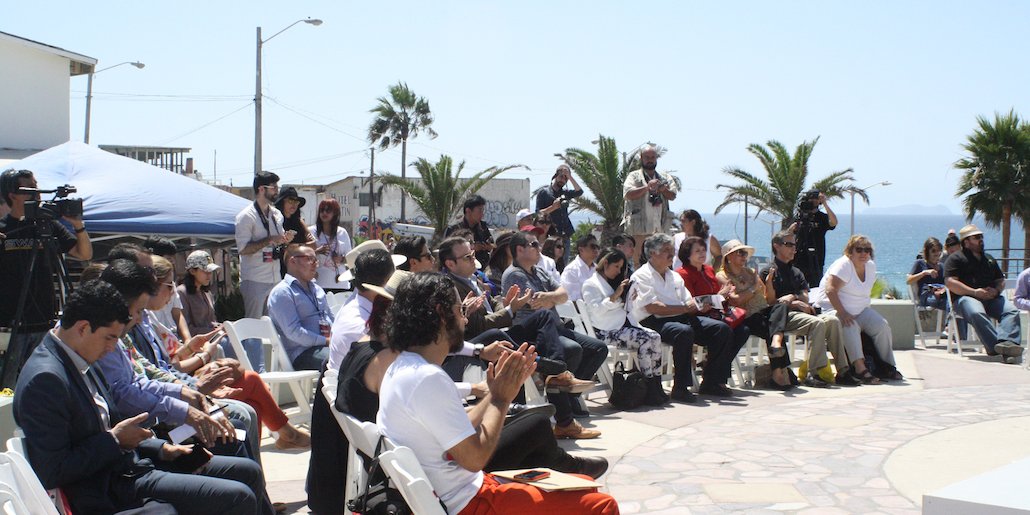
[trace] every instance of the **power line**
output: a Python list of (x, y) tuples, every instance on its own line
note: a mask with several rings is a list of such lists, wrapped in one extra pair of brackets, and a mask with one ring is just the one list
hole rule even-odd
[(252, 106), (252, 103), (248, 102), (242, 106), (224, 115), (191, 130), (169, 139), (156, 143), (160, 146), (177, 140), (194, 133), (207, 127), (234, 114)]

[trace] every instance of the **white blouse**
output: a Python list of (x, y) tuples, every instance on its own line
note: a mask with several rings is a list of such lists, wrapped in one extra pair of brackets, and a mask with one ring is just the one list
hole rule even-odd
[(338, 227), (336, 238), (331, 240), (327, 233), (317, 234), (317, 226), (313, 225), (308, 228), (312, 235), (316, 236), (316, 248), (325, 245), (329, 246), (330, 252), (325, 254), (316, 254), (318, 261), (318, 265), (316, 283), (324, 289), (350, 289), (349, 281), (338, 282), (337, 278), (343, 269), (335, 264), (331, 256), (344, 256), (352, 250), (352, 244), (348, 232), (342, 227)]
[(583, 283), (582, 290), (582, 298), (592, 325), (596, 329), (607, 331), (611, 331), (621, 328), (625, 323), (627, 316), (626, 306), (622, 300), (611, 301), (610, 296), (614, 293), (614, 289), (596, 272)]
[(837, 291), (843, 308), (851, 315), (858, 315), (871, 304), (871, 292), (876, 279), (876, 266), (874, 261), (867, 262), (865, 268), (865, 281), (860, 280), (853, 263), (847, 256), (842, 256), (831, 264), (825, 273), (820, 283), (820, 288), (822, 292), (819, 304), (825, 311), (833, 309), (825, 293), (831, 276), (835, 276), (845, 284)]

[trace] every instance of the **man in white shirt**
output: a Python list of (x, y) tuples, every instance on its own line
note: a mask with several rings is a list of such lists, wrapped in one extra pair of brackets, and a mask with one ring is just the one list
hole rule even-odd
[(411, 448), (448, 513), (476, 513), (488, 509), (493, 513), (618, 513), (617, 503), (610, 496), (592, 491), (543, 492), (530, 485), (515, 483), (500, 484), (493, 476), (481, 472), (496, 448), (509, 405), (523, 383), (535, 369), (536, 349), (524, 343), (516, 352), (506, 353), (488, 368), (487, 379), (490, 393), (467, 414), (455, 385), (440, 367), (445, 357), (461, 348), (464, 322), (462, 304), (450, 279), (440, 274), (417, 274), (400, 285), (388, 313), (389, 346), (401, 354), (387, 370), (380, 389), (380, 407), (376, 421), (383, 434), (398, 444)]
[(372, 309), (372, 304), (378, 293), (365, 285), (384, 286), (395, 270), (394, 262), (385, 245), (380, 240), (368, 240), (349, 252), (347, 261), (354, 264), (348, 271), (348, 279), (353, 279), (352, 283), (356, 288), (352, 297), (342, 306), (333, 323), (329, 348), (328, 369), (338, 370), (351, 345), (366, 333), (366, 324)]
[(570, 302), (582, 299), (582, 287), (584, 282), (594, 274), (594, 263), (599, 252), (599, 246), (595, 236), (588, 234), (577, 239), (576, 243), (577, 257), (565, 267), (561, 275), (561, 284), (568, 293)]
[(295, 231), (286, 231), (283, 227), (284, 218), (281, 212), (272, 205), (278, 192), (279, 177), (274, 173), (262, 171), (255, 176), (253, 182), (255, 201), (237, 214), (235, 221), (235, 239), (240, 258), (240, 290), (245, 304), (245, 318), (259, 318), (266, 313), (266, 300), (273, 287), (280, 281), (280, 256), (285, 249), (285, 245), (293, 239)]
[(692, 403), (696, 400), (689, 388), (693, 382), (690, 364), (694, 344), (704, 345), (708, 350), (708, 365), (704, 368), (703, 381), (698, 392), (725, 397), (733, 394), (725, 385), (729, 378), (732, 362), (739, 348), (733, 344), (733, 333), (726, 323), (706, 316), (696, 316), (710, 310), (712, 306), (708, 303), (698, 307), (679, 274), (670, 270), (674, 254), (672, 237), (663, 233), (658, 233), (644, 240), (643, 250), (647, 258), (647, 263), (639, 268), (631, 277), (633, 289), (630, 294), (632, 308), (630, 316), (642, 326), (657, 331), (664, 342), (673, 345), (673, 360), (675, 365), (674, 384), (670, 397), (676, 401)]

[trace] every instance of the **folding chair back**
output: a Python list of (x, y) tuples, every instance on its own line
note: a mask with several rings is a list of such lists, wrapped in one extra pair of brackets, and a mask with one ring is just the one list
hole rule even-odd
[(935, 343), (941, 332), (943, 324), (943, 311), (935, 308), (920, 305), (919, 287), (918, 283), (909, 284), (909, 290), (913, 305), (915, 324), (915, 329), (924, 348), (927, 348), (927, 332), (923, 331), (920, 313), (925, 313), (936, 312), (936, 317), (935, 331), (929, 335)]
[(380, 454), (380, 463), (413, 512), (422, 515), (445, 515), (445, 512), (426, 475), (412, 450), (403, 446), (397, 446), (392, 450)]
[[(0, 453), (0, 483), (6, 487), (5, 492), (21, 501), (21, 506), (14, 502), (15, 513), (54, 515), (59, 515), (57, 508), (30, 466), (25, 457), (14, 452)], [(8, 501), (6, 496), (3, 505), (7, 505)]]
[(955, 308), (953, 293), (948, 289), (945, 296), (948, 308), (948, 327), (947, 352), (956, 352), (961, 358), (963, 355), (963, 345), (969, 343), (974, 343), (973, 351), (978, 351), (979, 347), (978, 340), (974, 328), (969, 324), (967, 328), (967, 339), (961, 339), (958, 330), (958, 322), (962, 317)]

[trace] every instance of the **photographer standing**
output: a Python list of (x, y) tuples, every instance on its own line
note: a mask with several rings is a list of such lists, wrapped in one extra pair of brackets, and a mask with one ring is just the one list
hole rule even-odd
[[(811, 190), (803, 194), (799, 204), (798, 215), (789, 229), (796, 234), (797, 245), (796, 256), (793, 264), (802, 271), (809, 284), (818, 284), (822, 278), (826, 251), (825, 238), (826, 232), (834, 229), (837, 225), (837, 217), (828, 204), (825, 194), (817, 190)], [(820, 205), (825, 208), (825, 213), (819, 210)]]
[(623, 223), (625, 232), (631, 235), (636, 244), (632, 257), (634, 265), (639, 268), (642, 264), (641, 255), (644, 240), (658, 232), (665, 232), (671, 227), (673, 219), (668, 203), (675, 199), (680, 186), (678, 180), (669, 173), (659, 173), (656, 169), (658, 157), (657, 149), (653, 145), (647, 144), (640, 151), (641, 169), (634, 170), (628, 174), (624, 182), (623, 189), (625, 202)]
[(288, 231), (283, 228), (284, 218), (281, 212), (272, 205), (278, 192), (279, 177), (274, 173), (263, 171), (255, 175), (253, 182), (255, 201), (237, 214), (235, 221), (235, 238), (240, 258), (240, 291), (243, 297), (245, 309), (245, 318), (259, 318), (266, 314), (266, 301), (271, 289), (281, 280), (280, 267), (280, 258), (286, 245), (295, 235), (295, 231)]
[[(536, 198), (536, 211), (542, 215), (549, 215), (558, 234), (562, 239), (564, 250), (562, 260), (567, 264), (570, 253), (570, 239), (575, 230), (569, 218), (568, 209), (569, 201), (584, 194), (583, 190), (575, 180), (568, 165), (562, 164), (557, 169), (549, 186), (538, 191)], [(573, 188), (571, 191), (563, 188), (570, 180)]]
[[(21, 366), (54, 323), (59, 308), (54, 287), (53, 274), (63, 265), (56, 254), (48, 254), (45, 245), (48, 239), (56, 244), (52, 248), (61, 254), (67, 254), (79, 260), (89, 260), (92, 256), (92, 247), (81, 216), (62, 218), (72, 226), (74, 233), (47, 214), (37, 213), (43, 219), (25, 219), (25, 202), (41, 200), (37, 192), (22, 192), (20, 188), (37, 189), (37, 183), (31, 171), (9, 169), (0, 176), (0, 199), (10, 207), (10, 213), (0, 221), (0, 323), (0, 327), (17, 330), (11, 337), (3, 369), (2, 386), (13, 386)], [(20, 295), (27, 288), (21, 320), (17, 320)], [(35, 261), (31, 274), (28, 270), (35, 252)]]

